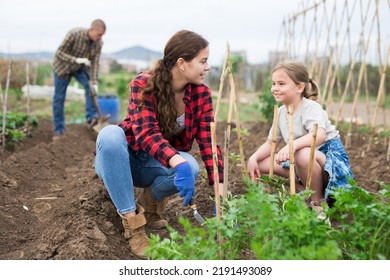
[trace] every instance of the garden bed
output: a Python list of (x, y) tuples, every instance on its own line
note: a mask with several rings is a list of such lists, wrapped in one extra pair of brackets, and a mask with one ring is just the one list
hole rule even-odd
[[(52, 125), (50, 120), (40, 120), (39, 127), (32, 131), (32, 136), (15, 146), (13, 151), (5, 151), (0, 156), (0, 186), (2, 193), (0, 197), (0, 259), (135, 259), (128, 250), (126, 241), (123, 237), (120, 220), (103, 185), (94, 172), (93, 164), (96, 133), (83, 125), (68, 126), (66, 135), (58, 141), (52, 142)], [(362, 152), (369, 140), (357, 134), (352, 136), (352, 145), (347, 151), (357, 184), (372, 193), (378, 192), (381, 187), (376, 181), (382, 181), (390, 185), (390, 165), (386, 158), (386, 147), (380, 140), (374, 141), (370, 151), (365, 152), (362, 159)], [(264, 141), (268, 133), (269, 126), (263, 123), (243, 123), (242, 128), (249, 132), (243, 138), (244, 151), (247, 158)], [(182, 206), (182, 200), (174, 195), (169, 201), (165, 216), (171, 226), (179, 232), (183, 232), (182, 226), (177, 219), (182, 216), (187, 218), (196, 226), (196, 222), (190, 209)], [(197, 182), (196, 198), (199, 212), (206, 217), (213, 217), (213, 203), (210, 199), (213, 195), (213, 188), (209, 186), (203, 172)], [(244, 193), (246, 187), (242, 179), (240, 166), (235, 165), (231, 167), (229, 190), (234, 194)], [(232, 132), (231, 153), (239, 154), (235, 133)], [(218, 143), (223, 144), (224, 125), (220, 124), (217, 130)], [(151, 232), (148, 228), (149, 233), (158, 234), (161, 238), (169, 237), (169, 231), (165, 229)], [(244, 252), (239, 256), (243, 259), (252, 259), (255, 255), (251, 252)], [(202, 166), (195, 142), (193, 152)]]

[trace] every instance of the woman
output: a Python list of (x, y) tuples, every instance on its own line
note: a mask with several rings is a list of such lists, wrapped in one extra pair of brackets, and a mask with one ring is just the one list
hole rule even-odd
[[(187, 30), (182, 30), (173, 35), (165, 46), (163, 59), (159, 60), (154, 69), (136, 76), (130, 85), (131, 93), (126, 116), (120, 126), (107, 126), (98, 135), (96, 146), (97, 153), (95, 161), (96, 172), (102, 180), (122, 220), (125, 236), (129, 241), (131, 252), (139, 258), (147, 258), (145, 251), (150, 244), (144, 228), (145, 224), (154, 228), (163, 228), (168, 223), (161, 216), (166, 204), (166, 198), (178, 192), (180, 197), (184, 197), (183, 206), (188, 205), (195, 192), (195, 180), (199, 171), (197, 161), (186, 152), (191, 150), (194, 139), (198, 142), (201, 157), (205, 164), (210, 185), (214, 185), (213, 172), (210, 123), (214, 120), (210, 89), (203, 84), (206, 72), (210, 69), (208, 63), (209, 50), (207, 41), (198, 34)], [(219, 176), (222, 184), (223, 166), (221, 152), (218, 146)], [(134, 196), (134, 185), (144, 189), (136, 203)], [(220, 184), (220, 194), (224, 186)]]

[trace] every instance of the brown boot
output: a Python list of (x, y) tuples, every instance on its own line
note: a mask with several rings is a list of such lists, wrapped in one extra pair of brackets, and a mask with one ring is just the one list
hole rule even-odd
[(163, 214), (168, 200), (166, 199), (160, 202), (156, 201), (152, 194), (151, 189), (150, 187), (146, 187), (141, 193), (138, 199), (138, 203), (145, 209), (145, 215), (147, 223), (148, 226), (152, 228), (157, 229), (165, 228), (168, 223), (166, 220), (161, 217), (161, 214)]
[(122, 224), (124, 228), (124, 236), (128, 240), (130, 247), (131, 252), (137, 257), (143, 259), (147, 259), (148, 257), (145, 252), (150, 245), (148, 236), (146, 235), (145, 228), (146, 220), (144, 214), (144, 210), (141, 206), (137, 204), (137, 212), (136, 216), (127, 219), (122, 215), (120, 215), (122, 219)]

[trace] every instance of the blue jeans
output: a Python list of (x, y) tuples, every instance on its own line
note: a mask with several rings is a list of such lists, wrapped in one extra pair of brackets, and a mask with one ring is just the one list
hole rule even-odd
[[(179, 192), (174, 184), (175, 169), (166, 167), (160, 162), (144, 152), (135, 153), (129, 150), (127, 141), (123, 130), (119, 126), (113, 125), (108, 125), (99, 132), (96, 143), (95, 171), (103, 182), (119, 214), (124, 214), (135, 211), (136, 205), (134, 195), (134, 186), (145, 188), (150, 186), (153, 195), (156, 200), (160, 201), (169, 196)], [(181, 156), (188, 161), (192, 169), (194, 178), (198, 176), (199, 170), (199, 166), (196, 160), (190, 154), (183, 152), (179, 152)]]
[[(72, 77), (69, 77), (64, 79), (60, 78), (53, 70), (54, 78), (54, 84), (55, 90), (52, 104), (53, 112), (54, 131), (57, 133), (63, 133), (65, 128), (64, 104), (66, 96), (66, 91), (69, 83)], [(86, 112), (85, 114), (87, 122), (88, 122), (93, 118), (97, 116), (97, 112), (90, 94), (89, 80), (89, 76), (86, 69), (82, 68), (81, 70), (71, 75), (84, 87), (85, 91), (85, 106)]]

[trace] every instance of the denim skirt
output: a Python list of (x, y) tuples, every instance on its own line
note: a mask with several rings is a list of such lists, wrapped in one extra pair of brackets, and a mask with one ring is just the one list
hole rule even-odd
[(324, 169), (329, 175), (329, 180), (327, 185), (325, 189), (325, 198), (328, 197), (332, 190), (336, 189), (347, 188), (351, 187), (348, 180), (354, 178), (350, 165), (348, 157), (345, 151), (344, 147), (339, 138), (334, 138), (324, 143), (318, 150), (325, 154), (326, 158)]
[[(338, 137), (325, 142), (319, 149), (326, 157), (326, 161), (324, 166), (324, 170), (328, 173), (329, 177), (327, 186), (325, 188), (325, 199), (327, 199), (331, 193), (332, 190), (338, 189), (347, 188), (351, 187), (348, 180), (354, 178), (350, 165), (348, 157), (346, 153), (343, 145)], [(284, 168), (289, 168), (289, 160), (280, 164)]]

